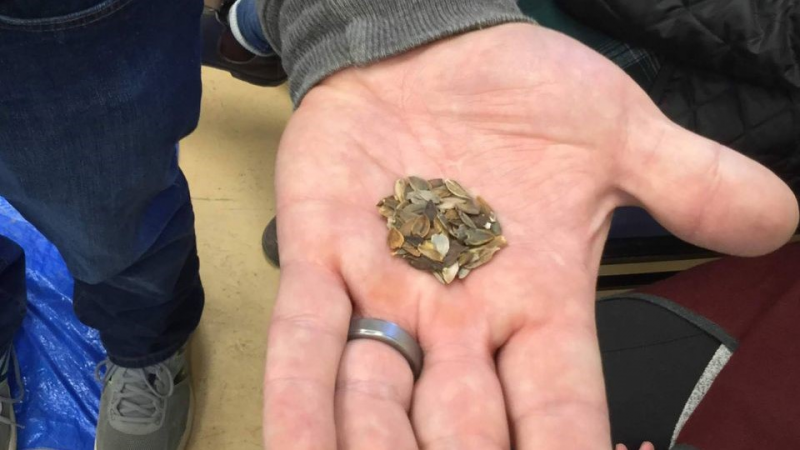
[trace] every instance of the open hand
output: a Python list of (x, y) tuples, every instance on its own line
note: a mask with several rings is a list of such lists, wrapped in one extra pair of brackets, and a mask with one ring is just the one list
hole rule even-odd
[[(622, 205), (642, 205), (675, 234), (688, 241), (723, 252), (750, 256), (770, 252), (788, 239), (797, 224), (797, 202), (788, 188), (766, 168), (720, 145), (687, 132), (665, 118), (631, 79), (601, 56), (562, 34), (531, 25), (515, 24), (490, 28), (439, 42), (368, 67), (342, 70), (308, 93), (285, 132), (278, 155), (277, 180), (281, 282), (270, 330), (265, 389), (265, 441), (268, 449), (481, 449), (549, 450), (559, 448), (608, 450), (611, 442), (594, 313), (595, 281), (613, 209)], [(447, 287), (389, 254), (385, 221), (376, 211), (375, 202), (391, 193), (395, 179), (409, 175), (454, 179), (489, 202), (497, 212), (509, 244), (489, 264)], [(347, 326), (352, 315), (385, 319), (399, 324), (417, 338), (425, 352), (424, 372), (415, 384), (407, 362), (390, 347), (364, 339), (346, 343)]]

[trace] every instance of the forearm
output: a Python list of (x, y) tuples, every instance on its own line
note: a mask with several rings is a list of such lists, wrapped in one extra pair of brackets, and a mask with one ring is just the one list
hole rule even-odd
[(297, 105), (307, 91), (330, 74), (347, 67), (366, 64), (389, 57), (442, 38), (473, 30), (510, 22), (525, 22), (531, 20), (520, 12), (515, 0), (258, 0), (260, 13), (266, 36), (274, 49), (281, 55), (290, 80), (290, 89), (293, 100)]

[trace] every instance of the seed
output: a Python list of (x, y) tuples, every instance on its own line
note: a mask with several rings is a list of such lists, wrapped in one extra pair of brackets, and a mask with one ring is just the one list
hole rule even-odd
[(405, 179), (398, 179), (395, 184), (394, 191), (397, 201), (402, 203), (405, 199), (405, 189), (407, 185)]
[(458, 197), (469, 199), (471, 197), (469, 194), (460, 184), (453, 180), (449, 179), (444, 180), (445, 185), (450, 192), (454, 195)]
[(453, 209), (452, 209), (445, 211), (444, 216), (447, 222), (454, 222), (460, 220), (460, 217), (457, 210)]
[(455, 235), (459, 240), (468, 244), (470, 243), (466, 242), (466, 241), (468, 237), (468, 233), (467, 232), (471, 229), (466, 226), (467, 225), (462, 224), (460, 225), (459, 225), (455, 232)]
[(446, 267), (442, 272), (442, 277), (445, 284), (450, 284), (456, 277), (459, 271), (459, 267), (458, 264), (453, 264)]
[(487, 230), (479, 229), (470, 229), (466, 231), (466, 236), (465, 243), (471, 246), (476, 246), (484, 244), (494, 239), (495, 235)]
[(436, 204), (442, 202), (441, 198), (437, 195), (430, 191), (419, 191), (417, 192), (418, 196), (427, 202), (432, 202)]
[(453, 198), (451, 193), (450, 192), (444, 184), (441, 184), (441, 185), (432, 189), (431, 192), (443, 199), (448, 198)]
[(431, 272), (439, 271), (443, 268), (443, 264), (431, 260), (426, 258), (410, 257), (408, 254), (402, 257), (413, 267), (419, 270)]
[(417, 215), (424, 211), (427, 205), (421, 202), (416, 202), (408, 205), (403, 208), (403, 211), (407, 212), (416, 216)]
[(389, 207), (386, 205), (383, 205), (379, 206), (379, 212), (383, 217), (387, 218), (387, 219), (391, 217), (395, 214), (395, 210), (393, 208)]
[(507, 247), (508, 245), (507, 241), (505, 237), (501, 235), (495, 237), (491, 243), (491, 245), (501, 248)]
[(501, 227), (499, 222), (493, 222), (491, 225), (491, 231), (496, 235), (501, 235), (502, 233), (502, 227)]
[(466, 248), (456, 240), (451, 240), (449, 246), (449, 250), (445, 256), (443, 263), (447, 266), (451, 265), (458, 261), (459, 256), (463, 253)]
[(421, 252), (413, 245), (409, 242), (407, 241), (403, 244), (402, 248), (406, 253), (412, 255), (416, 257), (420, 257), (421, 256)]
[(460, 198), (454, 197), (447, 197), (438, 205), (439, 209), (444, 211), (453, 209), (457, 207), (458, 205), (466, 202), (465, 200)]
[(438, 252), (434, 244), (430, 241), (426, 241), (419, 245), (418, 248), (422, 255), (428, 258), (433, 261), (442, 262), (444, 256)]
[(474, 224), (475, 224), (477, 228), (488, 229), (489, 229), (490, 225), (491, 225), (487, 216), (481, 213), (481, 214), (472, 217), (472, 220)]
[(382, 206), (384, 205), (392, 208), (396, 208), (399, 203), (395, 198), (394, 196), (389, 196), (384, 198), (379, 202), (377, 206)]
[(396, 212), (395, 217), (404, 223), (407, 222), (412, 221), (416, 218), (416, 214), (407, 210), (407, 208), (403, 209), (400, 209), (396, 210)]
[(460, 266), (463, 266), (472, 261), (473, 254), (468, 252), (465, 252), (458, 255), (457, 261)]
[(430, 191), (432, 185), (427, 181), (421, 178), (413, 176), (408, 177), (408, 182), (415, 191)]
[(469, 200), (462, 203), (456, 205), (456, 208), (465, 213), (470, 214), (479, 214), (480, 210), (479, 206), (472, 200)]
[(403, 223), (401, 227), (399, 228), (399, 232), (404, 236), (410, 236), (414, 234), (412, 232), (413, 230), (418, 216), (408, 221)]
[(406, 194), (406, 198), (413, 204), (419, 204), (424, 206), (427, 202), (428, 200), (424, 199), (420, 194), (422, 194), (418, 191), (414, 191)]
[(416, 236), (421, 237), (425, 237), (429, 232), (431, 228), (430, 222), (425, 215), (420, 215), (414, 220), (410, 234)]
[(433, 201), (429, 201), (426, 205), (424, 211), (425, 216), (430, 220), (433, 221), (437, 215), (438, 211), (436, 206)]
[(458, 215), (462, 222), (469, 228), (475, 229), (477, 226), (471, 219), (468, 215), (461, 211), (459, 211)]
[(402, 247), (405, 240), (403, 234), (395, 228), (391, 228), (389, 233), (387, 242), (391, 250), (396, 250)]
[(481, 213), (489, 217), (492, 221), (496, 220), (494, 212), (488, 204), (481, 196), (477, 196), (476, 201), (481, 209)]
[(450, 241), (446, 235), (442, 234), (436, 234), (431, 237), (431, 242), (434, 246), (437, 252), (441, 255), (447, 255), (450, 249)]
[(467, 269), (473, 270), (487, 263), (493, 256), (496, 252), (500, 250), (500, 247), (483, 247), (477, 254), (477, 258), (472, 262), (465, 265)]
[(436, 234), (445, 233), (448, 229), (444, 224), (445, 221), (442, 220), (442, 217), (437, 215), (437, 216), (433, 221), (433, 226), (432, 228), (435, 233)]
[(405, 242), (416, 247), (420, 245), (425, 240), (421, 238), (414, 236), (409, 236), (405, 238)]
[(496, 252), (508, 245), (501, 233), (502, 229), (493, 210), (482, 197), (473, 197), (456, 180), (446, 179), (425, 180), (414, 175), (396, 181), (393, 195), (381, 199), (377, 205), (378, 212), (385, 218), (389, 231), (387, 242), (393, 255), (403, 258), (414, 268), (431, 273), (443, 284), (450, 284), (457, 278), (462, 279), (469, 275), (471, 271), (489, 262)]

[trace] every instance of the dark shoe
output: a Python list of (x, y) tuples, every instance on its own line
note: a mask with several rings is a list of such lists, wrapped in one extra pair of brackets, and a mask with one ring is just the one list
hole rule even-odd
[[(17, 426), (14, 413), (14, 405), (22, 400), (24, 389), (21, 384), (22, 380), (19, 367), (13, 347), (9, 347), (4, 354), (0, 355), (0, 450), (16, 450), (17, 446)], [(15, 380), (18, 384), (20, 392), (17, 398), (11, 397), (10, 393), (9, 378), (13, 373)]]
[(190, 434), (193, 414), (193, 397), (186, 350), (182, 349), (164, 362), (138, 369), (123, 368), (105, 360), (98, 366), (96, 377), (104, 366), (107, 370), (103, 378), (103, 388), (97, 428), (95, 450), (184, 450)]
[(264, 253), (268, 260), (270, 262), (277, 267), (280, 268), (280, 262), (278, 248), (276, 219), (274, 216), (267, 226), (262, 237), (262, 245)]
[(205, 9), (202, 18), (203, 51), (202, 64), (211, 67), (230, 72), (233, 77), (258, 86), (278, 86), (286, 81), (287, 76), (282, 66), (280, 57), (276, 54), (268, 56), (259, 56), (251, 53), (236, 41), (227, 23), (227, 15), (233, 2), (224, 2), (219, 11)]

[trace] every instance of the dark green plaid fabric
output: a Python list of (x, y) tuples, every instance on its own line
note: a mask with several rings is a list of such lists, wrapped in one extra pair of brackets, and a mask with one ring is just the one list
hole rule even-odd
[(641, 86), (648, 91), (657, 76), (662, 65), (662, 61), (660, 57), (653, 52), (642, 48), (638, 48), (612, 38), (608, 38), (594, 49), (604, 55), (624, 70)]
[(555, 4), (554, 0), (520, 0), (519, 5), (523, 12), (538, 21), (540, 25), (559, 31), (572, 37), (601, 53), (628, 73), (643, 89), (648, 90), (655, 79), (662, 65), (662, 59), (655, 53), (646, 49), (635, 47), (608, 36), (579, 22), (564, 12)]

